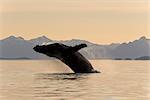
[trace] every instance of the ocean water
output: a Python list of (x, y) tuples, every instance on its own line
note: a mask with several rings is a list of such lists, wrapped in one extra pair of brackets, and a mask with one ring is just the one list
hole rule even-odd
[(105, 60), (90, 60), (95, 69), (101, 71), (101, 73), (87, 74), (75, 74), (64, 64), (57, 60), (0, 60), (0, 100), (150, 100), (150, 61), (127, 61)]

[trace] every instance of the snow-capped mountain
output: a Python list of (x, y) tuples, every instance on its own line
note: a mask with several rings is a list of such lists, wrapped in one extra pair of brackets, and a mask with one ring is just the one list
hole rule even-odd
[(132, 42), (119, 44), (120, 43), (113, 43), (109, 45), (104, 45), (96, 44), (83, 40), (74, 39), (70, 40), (62, 41), (57, 41), (51, 40), (48, 38), (44, 36), (29, 40), (25, 40), (24, 38), (20, 37), (11, 36), (0, 41), (0, 58), (21, 58), (40, 59), (45, 59), (49, 58), (42, 54), (36, 53), (33, 49), (34, 46), (40, 44), (47, 44), (59, 42), (70, 46), (74, 46), (81, 43), (84, 43), (88, 45), (88, 47), (82, 49), (78, 52), (81, 52), (86, 58), (91, 59), (105, 59), (126, 58), (135, 58), (145, 56), (150, 56), (150, 39), (145, 38), (147, 37), (142, 37), (139, 39)]
[(51, 42), (53, 41), (49, 39), (45, 36), (43, 36), (33, 39), (29, 40), (29, 42), (33, 43), (35, 45), (43, 44), (46, 43)]
[(146, 39), (146, 37), (141, 37), (141, 38), (132, 42), (120, 44), (119, 46), (114, 49), (116, 50), (113, 50), (112, 55), (112, 57), (117, 58), (115, 57), (122, 58), (135, 58), (145, 56), (150, 56), (150, 39)]

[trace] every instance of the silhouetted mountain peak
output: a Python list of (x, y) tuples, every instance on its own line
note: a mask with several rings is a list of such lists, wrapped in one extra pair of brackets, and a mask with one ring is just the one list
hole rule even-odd
[(90, 42), (85, 40), (75, 39), (70, 39), (72, 40), (60, 41), (60, 42), (64, 43), (64, 44), (73, 46), (76, 45), (83, 43), (87, 44), (89, 46), (94, 44)]
[(139, 40), (146, 40), (148, 39), (144, 36), (142, 36), (142, 38), (141, 36)]
[(38, 39), (44, 39), (51, 40), (45, 36), (40, 36), (42, 37), (38, 37)]
[(11, 39), (17, 39), (17, 37), (16, 37), (12, 35), (13, 36), (10, 36), (4, 39), (4, 40)]
[(51, 40), (45, 36), (40, 36), (42, 37), (38, 37), (30, 40), (44, 40), (53, 41)]
[(29, 40), (31, 43), (35, 44), (39, 44), (51, 42), (53, 41), (51, 40), (45, 36), (40, 36), (42, 37), (39, 37)]
[(16, 37), (19, 39), (24, 40), (24, 38), (19, 36), (20, 37)]
[(19, 38), (14, 36), (10, 36), (6, 38), (1, 41), (9, 41), (7, 42), (12, 41), (16, 41), (25, 40), (23, 38), (19, 37)]

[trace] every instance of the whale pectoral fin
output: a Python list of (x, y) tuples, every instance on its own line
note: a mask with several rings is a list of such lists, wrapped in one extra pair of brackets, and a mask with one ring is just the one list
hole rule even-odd
[(85, 44), (80, 44), (78, 45), (77, 45), (73, 47), (70, 48), (71, 53), (72, 52), (76, 52), (81, 49), (87, 47), (87, 45)]

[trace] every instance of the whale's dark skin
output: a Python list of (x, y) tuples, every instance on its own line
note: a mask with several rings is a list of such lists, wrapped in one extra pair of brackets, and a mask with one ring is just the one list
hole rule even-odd
[(35, 46), (33, 49), (37, 52), (44, 54), (50, 57), (54, 57), (60, 60), (67, 65), (76, 73), (99, 73), (98, 71), (94, 70), (94, 69), (88, 60), (82, 55), (77, 51), (81, 49), (81, 48), (88, 47), (86, 46), (88, 45), (84, 44), (77, 45), (73, 47), (64, 45), (65, 44), (57, 43), (53, 43), (55, 44), (44, 45), (38, 46), (40, 45)]

